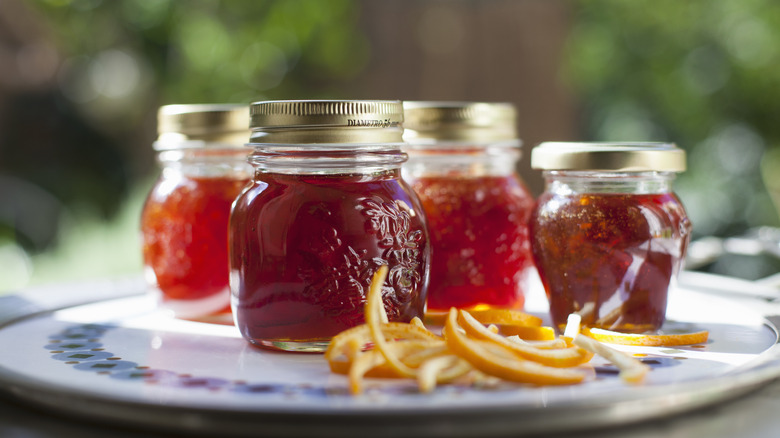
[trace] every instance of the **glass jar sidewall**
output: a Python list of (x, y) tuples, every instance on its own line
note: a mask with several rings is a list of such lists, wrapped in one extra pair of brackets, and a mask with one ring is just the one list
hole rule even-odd
[(545, 183), (545, 192), (559, 194), (604, 194), (609, 193), (632, 194), (651, 194), (672, 193), (674, 181), (676, 177), (676, 172), (659, 172), (655, 171), (641, 172), (581, 171), (556, 171), (548, 170), (543, 172)]
[(410, 158), (404, 166), (404, 175), (410, 178), (416, 178), (430, 176), (456, 176), (460, 177), (477, 176), (502, 176), (517, 174), (517, 166), (522, 156), (518, 141), (490, 143), (468, 142), (449, 142), (415, 143), (410, 144), (405, 148)]
[[(332, 308), (332, 301), (311, 293), (313, 286), (343, 285), (344, 291), (332, 291), (336, 295), (344, 294), (343, 303), (353, 303), (357, 298), (352, 287), (368, 287), (363, 283), (369, 267), (375, 271), (379, 258), (390, 261), (392, 273), (394, 266), (392, 260), (407, 260), (407, 256), (394, 258), (379, 252), (383, 245), (393, 245), (398, 236), (379, 241), (379, 237), (364, 231), (372, 227), (372, 219), (410, 207), (414, 212), (411, 217), (381, 228), (387, 230), (419, 229), (424, 234), (421, 252), (419, 299), (403, 308), (417, 308), (416, 313), (422, 314), (428, 283), (430, 250), (424, 213), (414, 192), (400, 177), (400, 172), (397, 168), (380, 181), (377, 191), (355, 193), (354, 187), (339, 186), (338, 179), (345, 178), (344, 185), (360, 185), (373, 177), (371, 173), (362, 178), (360, 173), (313, 175), (305, 173), (293, 175), (268, 171), (257, 171), (254, 181), (234, 203), (229, 228), (231, 302), (236, 322), (243, 336), (251, 343), (278, 349), (284, 342), (305, 343), (325, 341), (348, 326), (336, 317), (322, 315), (341, 315), (341, 310)], [(288, 320), (276, 326), (258, 322), (270, 317), (267, 309), (285, 304), (273, 301), (276, 289), (283, 290), (285, 295), (310, 304), (305, 310), (321, 305), (318, 329), (302, 327), (304, 322)], [(359, 311), (362, 319), (362, 305), (343, 314)], [(278, 312), (272, 312), (277, 320), (283, 319)], [(256, 279), (272, 277), (273, 281), (260, 281)], [(317, 181), (318, 177), (328, 180), (327, 184)], [(282, 212), (295, 213), (288, 218)], [(350, 266), (340, 266), (341, 260)], [(290, 335), (287, 340), (284, 330)]]
[(160, 151), (157, 155), (157, 160), (161, 168), (161, 179), (186, 177), (195, 178), (216, 178), (249, 179), (253, 173), (253, 169), (248, 160), (249, 152), (246, 148), (234, 148), (209, 148)]
[[(612, 254), (634, 254), (636, 264), (637, 276), (644, 272), (667, 273), (669, 277), (660, 279), (658, 284), (667, 283), (668, 287), (656, 295), (657, 304), (647, 307), (656, 309), (654, 318), (639, 322), (646, 323), (645, 329), (656, 330), (663, 324), (668, 293), (674, 289), (677, 275), (682, 267), (690, 237), (691, 225), (682, 203), (670, 187), (676, 174), (672, 172), (558, 172), (546, 171), (544, 175), (547, 184), (545, 192), (539, 199), (531, 221), (531, 236), (534, 258), (550, 301), (552, 317), (560, 328), (569, 313), (583, 311), (584, 302), (571, 296), (576, 285), (562, 286), (562, 278), (578, 278), (578, 282), (604, 281), (611, 268)], [(615, 209), (599, 210), (600, 215), (595, 216), (594, 209), (603, 202), (613, 206), (624, 205), (627, 217), (644, 218), (644, 222), (640, 223), (617, 220), (619, 214)], [(605, 259), (592, 265), (601, 273), (590, 278), (582, 272), (563, 266), (583, 266), (595, 259), (597, 254)], [(632, 285), (630, 289), (620, 292), (621, 307), (635, 296), (634, 279), (629, 282), (616, 282), (620, 288)], [(613, 327), (601, 320), (586, 322), (597, 327), (616, 330), (630, 330), (622, 326)], [(543, 243), (555, 240), (557, 255), (553, 261)], [(647, 227), (647, 240), (641, 241), (635, 239), (634, 232)], [(586, 235), (599, 236), (612, 236), (608, 246), (597, 237), (592, 241), (582, 237)], [(662, 257), (670, 256), (668, 273)], [(594, 311), (599, 315), (602, 310), (599, 303)], [(608, 290), (596, 292), (594, 288), (592, 293), (598, 296)], [(574, 247), (572, 242), (576, 242), (576, 251), (568, 249)], [(552, 230), (556, 230), (557, 237), (553, 237)], [(628, 308), (639, 308), (631, 304)]]

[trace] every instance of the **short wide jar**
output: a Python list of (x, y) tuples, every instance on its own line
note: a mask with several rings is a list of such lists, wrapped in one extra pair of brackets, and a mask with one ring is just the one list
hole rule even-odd
[(249, 134), (248, 123), (248, 105), (223, 105), (203, 104), (199, 105), (168, 105), (160, 108), (158, 114), (158, 139), (154, 145), (162, 171), (147, 198), (142, 212), (141, 223), (145, 271), (148, 282), (158, 296), (162, 306), (173, 311), (176, 317), (231, 323), (230, 306), (227, 237), (228, 220), (232, 202), (248, 182), (252, 169), (247, 160), (249, 154), (244, 145)]
[(516, 112), (513, 105), (505, 103), (441, 102), (405, 102), (405, 137), (409, 160), (404, 166), (404, 174), (420, 198), (428, 220), (432, 248), (431, 281), (427, 307), (432, 310), (446, 310), (451, 307), (523, 309), (526, 289), (535, 274), (531, 257), (527, 222), (535, 201), (515, 169), (522, 152), (516, 129)]
[(232, 307), (237, 327), (247, 340), (256, 345), (277, 350), (319, 352), (325, 350), (330, 339), (341, 331), (363, 323), (366, 297), (373, 274), (383, 265), (388, 265), (389, 274), (383, 289), (384, 306), (391, 321), (408, 321), (423, 314), (428, 282), (429, 247), (424, 215), (414, 191), (401, 179), (401, 166), (407, 156), (401, 151), (403, 111), (399, 101), (268, 101), (251, 104), (252, 154), (250, 160), (256, 169), (251, 185), (237, 200), (231, 213), (230, 230)]
[(542, 143), (532, 151), (532, 168), (543, 170), (546, 186), (530, 221), (533, 256), (550, 303), (551, 319), (556, 327), (562, 330), (570, 313), (581, 315), (583, 325), (625, 332), (639, 333), (658, 330), (664, 322), (668, 295), (683, 261), (692, 227), (683, 205), (672, 190), (672, 183), (677, 173), (685, 170), (685, 152), (672, 144), (656, 143)]

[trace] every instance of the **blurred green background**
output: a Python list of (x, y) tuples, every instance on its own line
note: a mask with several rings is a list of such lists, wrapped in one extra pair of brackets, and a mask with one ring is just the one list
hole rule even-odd
[[(167, 103), (248, 102), (265, 99), (354, 98), (507, 101), (517, 104), (525, 154), (520, 171), (535, 194), (542, 189), (540, 175), (527, 167), (531, 146), (546, 140), (673, 141), (688, 151), (689, 170), (678, 178), (676, 188), (694, 222), (695, 236), (740, 236), (758, 228), (779, 226), (778, 213), (771, 194), (780, 199), (780, 122), (780, 7), (772, 0), (632, 0), (489, 0), (286, 0), (282, 1), (210, 0), (5, 0), (0, 3), (0, 293), (46, 283), (138, 274), (141, 270), (138, 218), (143, 200), (158, 172), (151, 146), (156, 134), (156, 108)], [(780, 266), (774, 257), (727, 257), (701, 269), (756, 279), (780, 271)]]

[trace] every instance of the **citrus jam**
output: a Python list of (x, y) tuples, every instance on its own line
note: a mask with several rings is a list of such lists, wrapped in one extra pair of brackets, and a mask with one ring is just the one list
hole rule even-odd
[(372, 276), (383, 265), (390, 269), (382, 294), (382, 300), (390, 321), (408, 322), (415, 317), (423, 317), (428, 280), (430, 250), (423, 211), (415, 194), (401, 177), (401, 166), (407, 156), (401, 152), (403, 109), (399, 101), (270, 101), (251, 104), (251, 117), (254, 177), (249, 188), (239, 196), (232, 209), (229, 230), (232, 306), (236, 324), (244, 338), (254, 345), (283, 351), (324, 352), (332, 336), (365, 322), (364, 307)]
[(533, 268), (530, 250), (527, 222), (534, 202), (524, 185), (513, 175), (502, 176), (460, 177), (422, 177), (411, 180), (412, 187), (418, 193), (427, 217), (431, 242), (434, 252), (431, 263), (431, 281), (428, 297), (428, 307), (433, 310), (445, 310), (451, 307), (468, 308), (483, 306), (506, 308), (523, 308), (524, 302), (523, 286), (529, 269)]
[[(154, 187), (146, 201), (141, 220), (143, 239), (143, 258), (147, 267), (152, 273), (156, 285), (161, 293), (162, 304), (177, 307), (193, 307), (192, 312), (179, 311), (190, 317), (200, 314), (229, 312), (227, 227), (231, 204), (249, 180), (229, 177), (200, 178), (181, 175), (176, 178), (166, 180)], [(203, 307), (202, 311), (197, 311), (198, 303)]]
[(546, 190), (540, 197), (530, 222), (531, 240), (534, 260), (549, 300), (551, 320), (560, 330), (565, 325), (569, 314), (578, 313), (587, 327), (638, 333), (658, 330), (664, 323), (668, 294), (683, 261), (691, 229), (684, 207), (670, 188), (674, 174), (684, 169), (684, 152), (673, 145), (663, 144), (589, 144), (543, 143), (533, 151), (532, 166), (545, 169)]
[(150, 289), (157, 296), (159, 305), (181, 318), (224, 323), (232, 322), (230, 311), (227, 230), (231, 204), (249, 181), (252, 169), (247, 160), (248, 152), (243, 145), (249, 134), (249, 113), (247, 105), (219, 104), (196, 104), (192, 105), (168, 105), (161, 107), (158, 113), (158, 138), (154, 145), (162, 171), (147, 197), (141, 216), (142, 248), (146, 276)]
[(374, 272), (383, 264), (391, 267), (384, 293), (385, 309), (391, 321), (408, 321), (423, 314), (427, 238), (422, 220), (411, 207), (419, 205), (398, 182), (399, 170), (380, 175), (290, 175), (266, 173), (258, 174), (253, 185), (236, 203), (232, 225), (233, 265), (238, 280), (235, 292), (237, 321), (240, 330), (261, 344), (266, 340), (287, 341), (324, 341), (344, 330), (364, 323), (365, 298)]
[(652, 331), (660, 328), (664, 321), (669, 287), (674, 274), (678, 271), (687, 241), (687, 221), (683, 207), (674, 194), (588, 194), (556, 195), (547, 193), (539, 197), (539, 207), (531, 224), (536, 265), (549, 298), (551, 317), (556, 326), (564, 327), (569, 313), (580, 312), (583, 324), (593, 327), (632, 332)]
[(535, 201), (516, 171), (516, 165), (521, 155), (516, 129), (516, 111), (513, 105), (504, 103), (452, 102), (405, 102), (405, 138), (409, 160), (404, 166), (405, 176), (419, 196), (427, 217), (432, 248), (431, 277), (427, 307), (432, 310), (447, 310), (451, 307), (523, 309), (526, 289), (534, 272), (531, 256), (527, 222)]

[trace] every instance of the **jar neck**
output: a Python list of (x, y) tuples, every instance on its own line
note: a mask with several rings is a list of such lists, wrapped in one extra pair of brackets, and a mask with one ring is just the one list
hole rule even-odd
[(291, 174), (370, 174), (383, 173), (400, 169), (401, 165), (407, 160), (407, 154), (401, 151), (401, 144), (380, 143), (382, 144), (310, 144), (300, 145), (278, 144), (253, 144), (254, 152), (249, 156), (249, 161), (255, 168), (256, 172)]
[(677, 174), (673, 172), (610, 172), (588, 171), (543, 171), (547, 192), (559, 194), (592, 193), (619, 193), (642, 194), (652, 194), (667, 193), (672, 191), (672, 183)]
[(410, 143), (406, 148), (409, 155), (409, 162), (404, 166), (404, 170), (413, 178), (428, 176), (503, 176), (512, 174), (516, 172), (516, 166), (521, 156), (518, 140), (493, 143), (470, 143), (448, 142), (426, 143)]
[(163, 169), (163, 175), (183, 174), (192, 177), (230, 177), (240, 179), (249, 178), (253, 170), (248, 162), (248, 152), (245, 147), (233, 148), (200, 148), (167, 150), (158, 152), (157, 159)]

